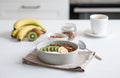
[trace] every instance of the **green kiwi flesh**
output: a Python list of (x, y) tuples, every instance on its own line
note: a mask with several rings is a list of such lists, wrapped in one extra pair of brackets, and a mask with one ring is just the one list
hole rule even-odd
[(40, 51), (47, 51), (54, 52), (58, 52), (58, 50), (59, 46), (49, 46), (41, 48), (40, 47)]
[(27, 36), (28, 40), (30, 41), (34, 41), (38, 38), (37, 33), (33, 32), (29, 32)]

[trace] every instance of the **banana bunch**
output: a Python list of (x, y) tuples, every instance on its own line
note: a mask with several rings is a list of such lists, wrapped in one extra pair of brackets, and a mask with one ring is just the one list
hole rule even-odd
[(26, 38), (26, 35), (29, 41), (33, 41), (37, 39), (41, 34), (46, 33), (46, 29), (41, 26), (39, 22), (35, 19), (29, 18), (24, 18), (17, 20), (14, 24), (13, 29), (11, 33), (11, 37), (15, 38), (20, 41), (24, 40), (25, 36)]

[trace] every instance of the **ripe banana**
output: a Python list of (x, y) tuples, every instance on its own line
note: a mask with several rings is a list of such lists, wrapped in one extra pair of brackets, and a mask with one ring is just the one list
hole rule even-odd
[(14, 29), (16, 29), (22, 26), (30, 25), (34, 25), (39, 27), (40, 25), (40, 24), (36, 19), (28, 18), (23, 18), (18, 20), (17, 20), (14, 25)]
[[(31, 32), (31, 30), (36, 33), (38, 37), (42, 34), (45, 33), (46, 33), (46, 29), (40, 25), (39, 21), (35, 20), (37, 19), (29, 18), (24, 18), (17, 20), (14, 24), (13, 29), (11, 33), (11, 37), (18, 39), (19, 41), (23, 40), (26, 35), (27, 35), (30, 30)], [(34, 30), (32, 30), (32, 29), (33, 29)]]
[(41, 30), (43, 34), (46, 33), (46, 29), (44, 27), (40, 26)]
[(14, 30), (12, 30), (11, 35), (11, 37), (16, 38), (18, 32), (23, 28), (25, 27), (19, 27), (18, 29)]
[(21, 29), (18, 33), (16, 38), (18, 38), (16, 39), (20, 41), (23, 40), (25, 36), (26, 36), (28, 32), (35, 28), (39, 29), (41, 31), (40, 27), (32, 26), (34, 25), (28, 25), (30, 26), (26, 26)]

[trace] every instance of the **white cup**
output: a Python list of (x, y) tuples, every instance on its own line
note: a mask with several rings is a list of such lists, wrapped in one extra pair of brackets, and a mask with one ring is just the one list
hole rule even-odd
[(107, 33), (108, 29), (108, 16), (103, 14), (94, 14), (90, 16), (90, 21), (92, 33), (96, 35), (105, 35), (103, 34)]

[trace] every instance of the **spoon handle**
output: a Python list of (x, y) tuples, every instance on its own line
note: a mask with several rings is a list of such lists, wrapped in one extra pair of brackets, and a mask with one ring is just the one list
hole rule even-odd
[(100, 56), (96, 55), (96, 52), (95, 54), (95, 58), (99, 60), (103, 60), (102, 59)]
[[(96, 51), (95, 54), (95, 58), (99, 60), (102, 60), (102, 58), (96, 54)], [(87, 48), (85, 49), (89, 51), (90, 52), (94, 52), (92, 51)]]

